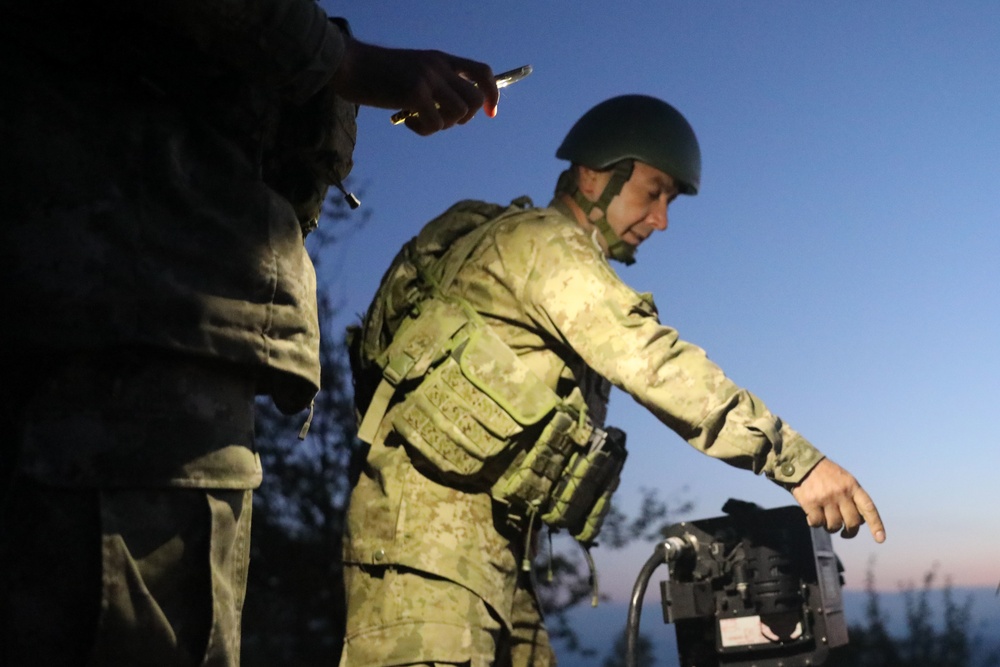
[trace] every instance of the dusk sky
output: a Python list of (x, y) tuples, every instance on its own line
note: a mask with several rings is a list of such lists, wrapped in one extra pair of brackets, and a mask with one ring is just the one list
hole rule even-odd
[[(879, 505), (888, 539), (878, 546), (865, 531), (854, 540), (834, 539), (850, 588), (861, 589), (872, 556), (878, 585), (890, 591), (935, 567), (957, 585), (996, 586), (1000, 578), (1000, 434), (1000, 345), (1000, 4), (993, 0), (860, 2), (614, 0), (459, 0), (322, 2), (329, 13), (347, 17), (358, 39), (387, 46), (440, 49), (490, 63), (496, 72), (531, 63), (534, 74), (503, 92), (496, 119), (480, 114), (468, 124), (424, 139), (389, 122), (390, 111), (363, 108), (351, 183), (372, 218), (323, 257), (321, 278), (331, 284), (346, 323), (365, 309), (393, 255), (423, 224), (461, 198), (506, 202), (525, 193), (544, 206), (565, 163), (553, 156), (568, 128), (586, 109), (615, 94), (646, 93), (667, 100), (689, 118), (703, 152), (702, 190), (697, 197), (682, 197), (670, 209), (670, 229), (643, 244), (634, 267), (616, 266), (625, 283), (655, 295), (661, 317), (828, 455), (855, 474)], [(697, 453), (623, 393), (614, 393), (608, 422), (628, 431), (630, 455), (617, 501), (627, 513), (638, 511), (638, 488), (659, 488), (662, 498), (695, 501), (694, 519), (716, 516), (729, 496), (772, 507), (794, 503), (786, 490)], [(624, 601), (651, 545), (625, 551), (595, 550), (605, 591)]]

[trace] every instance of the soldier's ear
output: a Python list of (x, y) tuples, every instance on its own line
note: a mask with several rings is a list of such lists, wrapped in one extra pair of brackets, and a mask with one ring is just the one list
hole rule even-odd
[(607, 172), (597, 171), (582, 165), (577, 165), (577, 175), (578, 187), (581, 193), (587, 198), (593, 201), (599, 196), (602, 191), (607, 179), (601, 177)]

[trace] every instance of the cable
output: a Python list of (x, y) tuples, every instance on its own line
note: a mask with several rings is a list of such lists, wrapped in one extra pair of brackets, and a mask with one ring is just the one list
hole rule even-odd
[(644, 564), (634, 585), (630, 602), (626, 630), (626, 642), (625, 663), (626, 667), (636, 667), (636, 656), (642, 603), (649, 581), (655, 569), (661, 565), (677, 558), (682, 551), (692, 548), (691, 544), (684, 539), (677, 537), (671, 537), (656, 546), (653, 554)]
[(626, 667), (636, 667), (636, 649), (641, 612), (641, 606), (649, 580), (654, 570), (666, 561), (666, 551), (662, 544), (658, 544), (652, 555), (643, 566), (633, 588), (628, 614), (626, 629), (626, 642), (625, 663)]

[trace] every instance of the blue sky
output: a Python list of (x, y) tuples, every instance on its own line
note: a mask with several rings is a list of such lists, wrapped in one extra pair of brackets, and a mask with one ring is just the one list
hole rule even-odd
[[(1000, 579), (1000, 450), (997, 429), (1000, 385), (1000, 4), (986, 0), (950, 3), (891, 0), (880, 2), (727, 1), (459, 0), (323, 2), (329, 12), (348, 17), (358, 38), (381, 45), (445, 50), (489, 62), (497, 72), (530, 62), (536, 73), (504, 91), (496, 119), (479, 115), (469, 124), (424, 139), (390, 123), (386, 111), (362, 108), (352, 184), (372, 218), (324, 257), (322, 279), (331, 282), (345, 316), (364, 311), (395, 251), (427, 221), (460, 198), (506, 201), (525, 193), (544, 206), (563, 164), (553, 154), (571, 124), (589, 107), (615, 94), (646, 93), (668, 100), (686, 115), (700, 138), (704, 164), (701, 193), (672, 205), (670, 229), (642, 245), (636, 265), (618, 271), (627, 284), (654, 294), (663, 320), (706, 351), (737, 382), (755, 392), (784, 419), (860, 479), (879, 505), (889, 538), (878, 546), (866, 535), (834, 542), (851, 588), (861, 588), (872, 555), (878, 584), (886, 590), (919, 578), (934, 565), (957, 584), (995, 586)], [(630, 456), (619, 499), (625, 510), (637, 510), (638, 487), (659, 488), (663, 497), (695, 500), (694, 518), (716, 516), (726, 498), (736, 497), (770, 507), (793, 503), (791, 496), (765, 480), (701, 456), (620, 392), (613, 396), (609, 422), (629, 432)], [(606, 590), (623, 600), (650, 549), (644, 546), (621, 553), (596, 551)]]

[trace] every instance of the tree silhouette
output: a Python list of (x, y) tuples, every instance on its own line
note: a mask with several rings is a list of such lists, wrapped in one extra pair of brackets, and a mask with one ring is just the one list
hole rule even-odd
[[(640, 633), (636, 642), (635, 663), (634, 667), (652, 667), (657, 663), (652, 642), (645, 636)], [(626, 638), (627, 629), (623, 629), (622, 633), (618, 636), (611, 650), (602, 663), (602, 667), (626, 667), (625, 657), (626, 653), (627, 637)]]
[(866, 577), (867, 600), (864, 624), (849, 627), (849, 644), (831, 651), (827, 667), (995, 667), (1000, 664), (1000, 654), (996, 649), (986, 650), (981, 637), (974, 632), (972, 622), (972, 600), (970, 596), (961, 602), (955, 599), (954, 591), (949, 581), (936, 592), (940, 597), (940, 606), (931, 602), (938, 573), (934, 567), (924, 577), (921, 588), (910, 585), (903, 590), (905, 605), (905, 633), (894, 637), (889, 630), (889, 618), (882, 608), (871, 567)]

